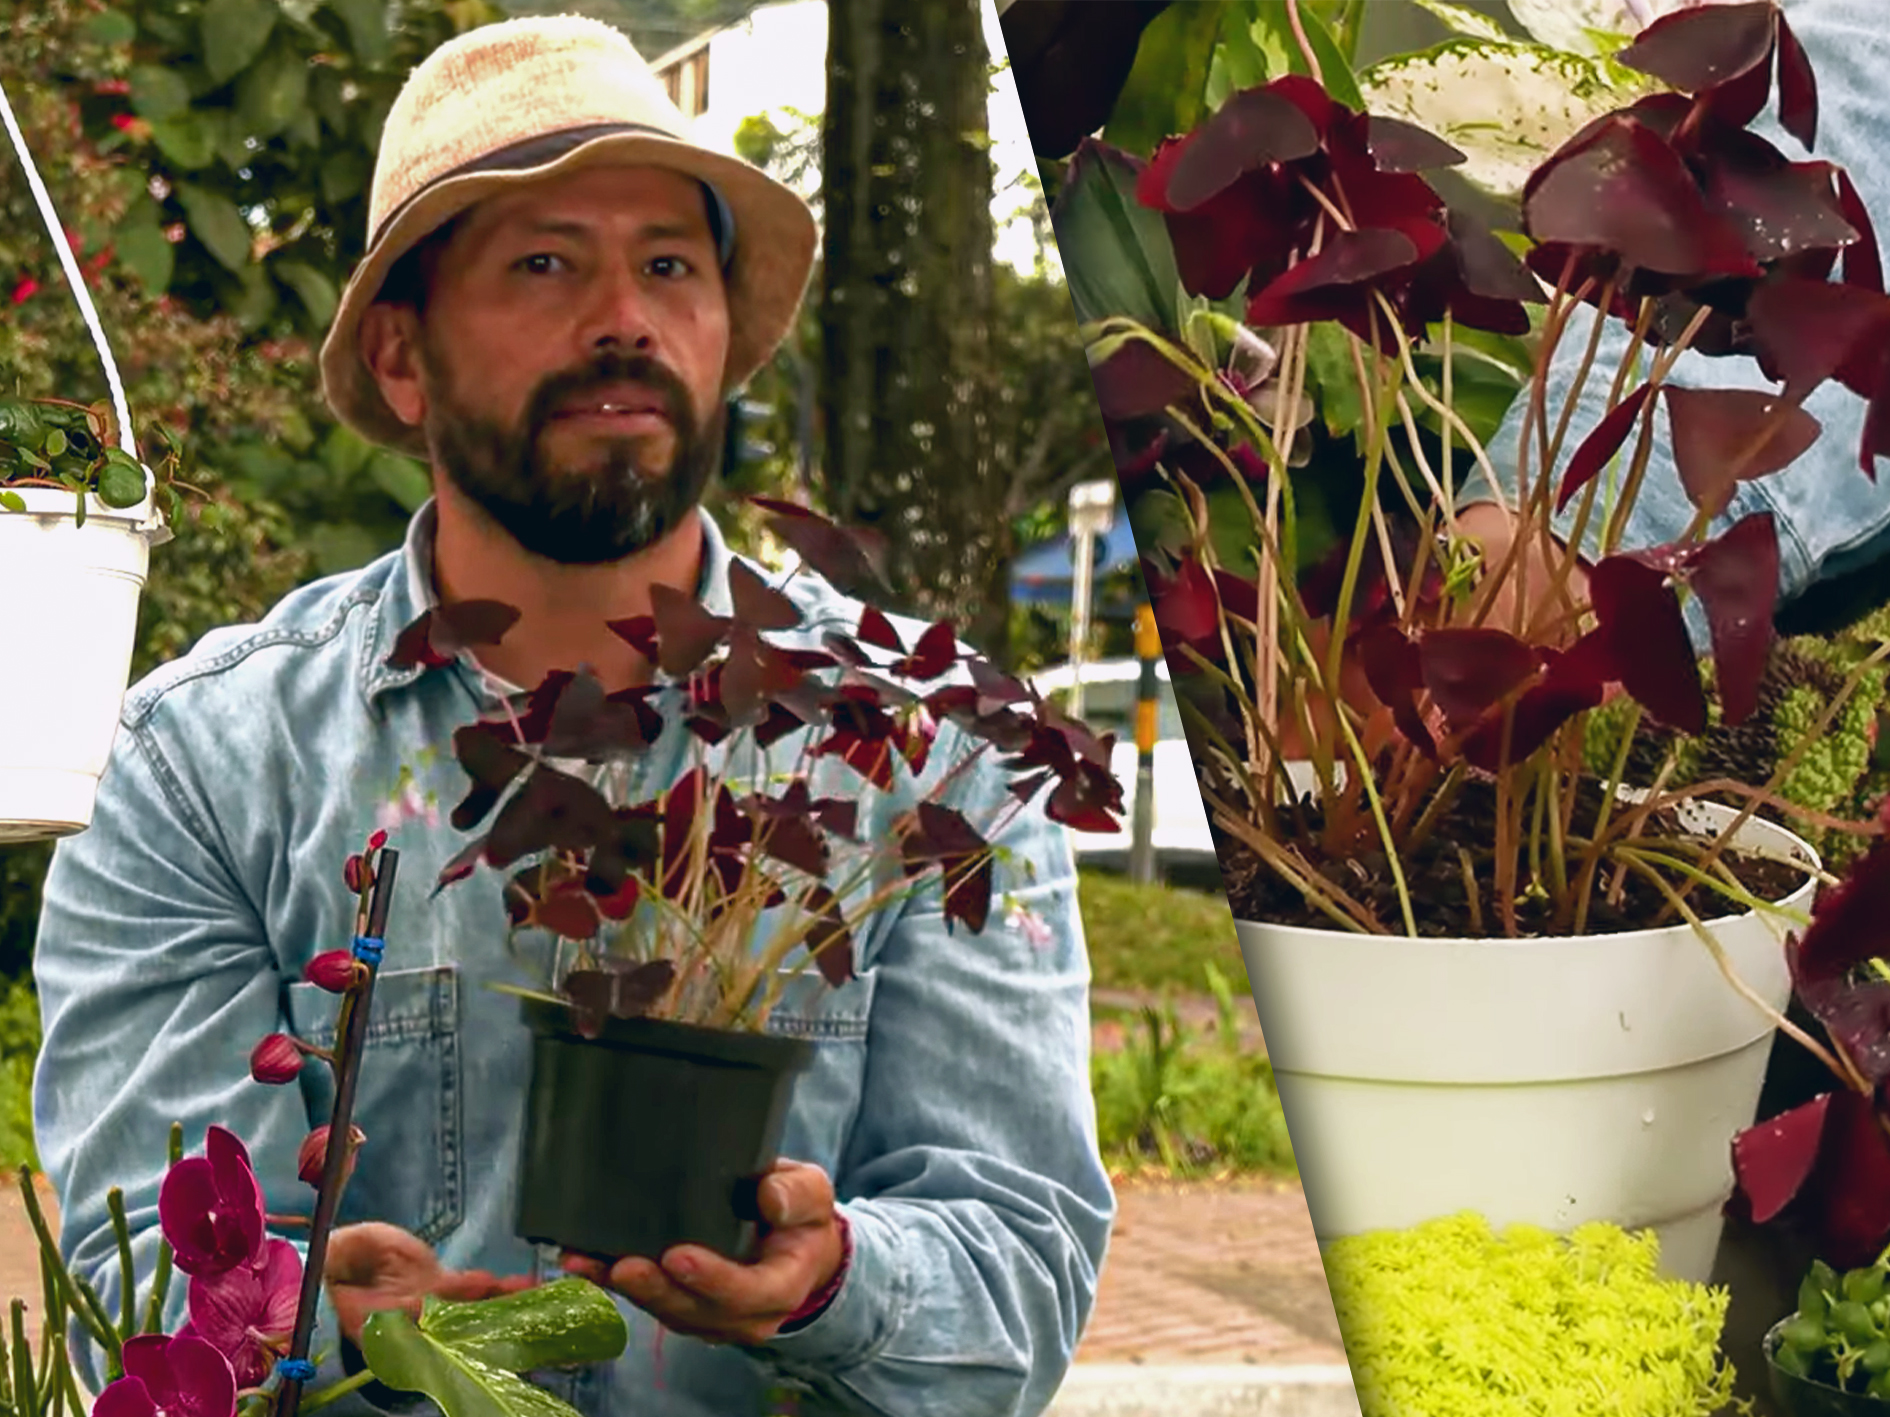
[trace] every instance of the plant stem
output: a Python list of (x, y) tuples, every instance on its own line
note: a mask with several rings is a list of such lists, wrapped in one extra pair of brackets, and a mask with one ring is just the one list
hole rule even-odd
[(118, 1365), (121, 1345), (109, 1322), (100, 1322), (98, 1316), (84, 1305), (79, 1284), (66, 1264), (46, 1221), (33, 1186), (31, 1169), (22, 1164), (17, 1174), (25, 1206), (42, 1251), (52, 1265), (64, 1302), (107, 1356), (109, 1366)]
[(376, 1380), (372, 1371), (365, 1368), (360, 1372), (310, 1394), (302, 1400), (298, 1408), (298, 1414), (307, 1414), (318, 1410)]
[(121, 1283), (119, 1331), (121, 1339), (129, 1339), (135, 1333), (136, 1311), (136, 1279), (130, 1232), (122, 1188), (114, 1187), (108, 1191), (107, 1202), (119, 1254)]
[[(346, 1033), (337, 1039), (336, 1094), (330, 1117), (326, 1158), (313, 1217), (289, 1358), (307, 1360), (325, 1271), (326, 1249), (352, 1157), (352, 1115), (378, 962), (368, 959), (364, 978), (350, 991)], [(368, 912), (366, 935), (383, 938), (399, 858), (396, 850), (383, 849), (373, 861), (374, 889)], [(301, 1395), (302, 1382), (285, 1376), (280, 1380), (275, 1396), (274, 1417), (295, 1417)]]
[[(160, 1238), (155, 1271), (142, 1332), (155, 1335), (162, 1331), (163, 1311), (172, 1277), (173, 1263), (173, 1249), (168, 1240)], [(181, 1122), (173, 1122), (169, 1139), (169, 1165), (176, 1166), (183, 1157), (183, 1130)]]

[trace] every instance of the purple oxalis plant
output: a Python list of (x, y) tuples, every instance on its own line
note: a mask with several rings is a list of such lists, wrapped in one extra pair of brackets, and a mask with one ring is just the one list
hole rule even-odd
[[(655, 670), (650, 681), (609, 693), (588, 669), (551, 671), (518, 710), (457, 729), (452, 748), (468, 784), (450, 823), (472, 837), (440, 874), (441, 888), (470, 878), (481, 866), (508, 874), (504, 895), (512, 931), (544, 931), (560, 943), (549, 983), (591, 1034), (609, 1017), (651, 1016), (721, 1028), (760, 1028), (787, 980), (810, 968), (836, 988), (852, 978), (854, 935), (863, 919), (935, 881), (948, 923), (979, 934), (990, 924), (996, 892), (994, 836), (1039, 796), (1050, 819), (1087, 831), (1116, 831), (1124, 793), (1110, 766), (1110, 743), (959, 642), (946, 620), (904, 631), (871, 603), (847, 629), (813, 627), (790, 592), (738, 560), (729, 572), (730, 614), (715, 614), (684, 592), (656, 586), (650, 614), (607, 624)], [(834, 587), (854, 593), (884, 582), (879, 538), (790, 503), (757, 498), (775, 534)], [(388, 662), (395, 667), (441, 666), (512, 631), (518, 611), (490, 600), (429, 609), (403, 632)], [(610, 789), (611, 768), (646, 753), (669, 733), (683, 736), (690, 764), (668, 787), (635, 802)], [(1008, 779), (1008, 803), (990, 820), (975, 821), (947, 798), (972, 764), (993, 756)], [(968, 749), (927, 778), (942, 725), (957, 726)], [(905, 803), (882, 827), (865, 830), (874, 793)]]

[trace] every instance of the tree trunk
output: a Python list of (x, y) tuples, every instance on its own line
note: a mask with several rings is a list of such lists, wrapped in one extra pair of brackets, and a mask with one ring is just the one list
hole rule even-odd
[(1011, 541), (993, 449), (989, 407), (992, 288), (992, 170), (988, 148), (988, 58), (977, 0), (830, 0), (829, 78), (822, 134), (824, 237), (821, 394), (826, 459), (816, 474), (829, 512), (844, 522), (872, 527), (888, 538), (895, 599), (912, 612), (952, 618), (965, 638), (997, 659), (1007, 657), (1007, 606), (990, 589), (1006, 575)]

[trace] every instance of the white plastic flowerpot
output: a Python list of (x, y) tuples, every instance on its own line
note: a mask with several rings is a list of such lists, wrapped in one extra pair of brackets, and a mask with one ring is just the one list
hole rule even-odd
[(0, 843), (72, 835), (90, 826), (97, 787), (113, 744), (128, 682), (141, 591), (146, 579), (150, 546), (163, 535), (148, 499), (137, 507), (115, 510), (90, 497), (85, 525), (77, 526), (75, 494), (55, 489), (14, 488), (27, 505), (25, 513), (0, 509), (0, 604), (9, 608), (5, 638), (0, 643)]
[[(1774, 1030), (1769, 1018), (1729, 982), (1691, 926), (1562, 939), (1410, 939), (1239, 921), (1237, 929), (1317, 1234), (1324, 1241), (1467, 1211), (1481, 1212), (1495, 1227), (1525, 1222), (1563, 1233), (1591, 1220), (1656, 1231), (1665, 1271), (1675, 1277), (1703, 1282), (1710, 1273), (1732, 1184), (1730, 1140), (1754, 1120)], [(1738, 977), (1781, 1012), (1791, 989), (1782, 943), (1792, 923), (1769, 911), (1715, 921), (1710, 928)], [(1739, 830), (1736, 845), (1785, 859), (1815, 864), (1811, 847), (1780, 827), (1754, 819)], [(1714, 804), (1689, 804), (1681, 816), (1693, 831), (1723, 831), (1735, 814)], [(1781, 905), (1807, 912), (1816, 884), (1809, 879)]]

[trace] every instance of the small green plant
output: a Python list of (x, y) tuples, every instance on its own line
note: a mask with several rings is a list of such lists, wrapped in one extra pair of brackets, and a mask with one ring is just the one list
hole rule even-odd
[[(87, 406), (60, 399), (0, 399), (0, 509), (18, 513), (28, 508), (19, 488), (65, 489), (75, 494), (77, 523), (84, 525), (88, 493), (112, 509), (136, 507), (146, 496), (146, 470), (116, 443), (117, 434), (111, 407), (103, 402)], [(176, 455), (166, 439), (166, 451), (156, 468), (157, 496), (168, 520), (175, 521), (177, 512)], [(154, 426), (162, 438), (162, 425)]]
[(1783, 1372), (1829, 1385), (1848, 1393), (1890, 1400), (1890, 1262), (1890, 1250), (1872, 1264), (1840, 1274), (1823, 1261), (1816, 1262), (1801, 1284), (1797, 1312), (1780, 1327), (1772, 1360)]
[(23, 1164), (37, 1168), (32, 1121), (31, 1084), (40, 1035), (37, 1000), (25, 980), (13, 980), (0, 989), (0, 1167), (10, 1171)]
[(1226, 977), (1210, 963), (1204, 972), (1217, 1004), (1218, 1019), (1212, 1030), (1200, 1034), (1179, 1023), (1172, 1001), (1141, 1009), (1139, 1033), (1119, 1051), (1097, 1053), (1091, 1063), (1102, 1153), (1113, 1168), (1128, 1172), (1156, 1166), (1181, 1178), (1223, 1174), (1293, 1175), (1296, 1167), (1271, 1065), (1263, 1052), (1242, 1040), (1236, 1000)]

